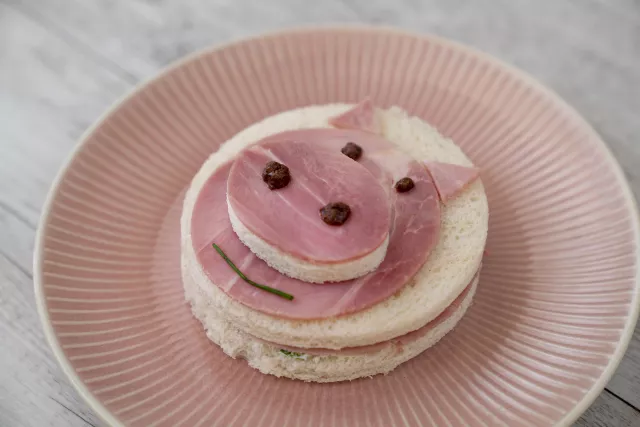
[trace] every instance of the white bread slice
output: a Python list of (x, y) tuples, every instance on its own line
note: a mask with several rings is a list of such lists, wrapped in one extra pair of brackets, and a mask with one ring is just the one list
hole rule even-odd
[[(208, 295), (220, 318), (241, 330), (263, 340), (293, 347), (338, 349), (346, 347), (369, 345), (396, 337), (417, 329), (432, 320), (452, 302), (472, 279), (480, 265), (486, 241), (488, 225), (488, 204), (481, 180), (474, 183), (463, 193), (443, 207), (440, 239), (423, 267), (410, 283), (392, 297), (361, 312), (335, 318), (312, 321), (297, 321), (278, 318), (250, 309), (229, 297), (208, 279), (197, 260), (191, 241), (191, 218), (196, 198), (204, 183), (216, 168), (234, 157), (238, 152), (266, 135), (293, 129), (320, 127), (329, 127), (327, 119), (347, 110), (351, 105), (335, 104), (322, 106), (313, 106), (281, 113), (250, 126), (233, 137), (206, 161), (194, 178), (185, 198), (182, 219), (182, 270), (185, 287), (191, 280)], [(410, 116), (396, 107), (377, 113), (384, 136), (414, 158), (472, 166), (471, 162), (456, 145), (422, 120)]]
[(209, 339), (218, 345), (229, 357), (246, 359), (249, 365), (263, 373), (293, 379), (316, 382), (337, 382), (388, 373), (401, 364), (415, 357), (438, 342), (442, 337), (452, 330), (464, 315), (471, 303), (477, 287), (478, 277), (470, 285), (471, 289), (457, 309), (443, 321), (439, 323), (425, 335), (416, 340), (402, 346), (388, 346), (368, 353), (351, 355), (342, 355), (338, 352), (331, 355), (321, 355), (301, 354), (285, 355), (278, 346), (255, 338), (223, 319), (216, 310), (216, 304), (191, 280), (185, 287), (186, 298), (191, 304), (193, 314), (202, 324)]
[(295, 257), (279, 250), (250, 231), (238, 218), (232, 208), (231, 204), (227, 203), (229, 216), (232, 227), (238, 237), (256, 256), (264, 261), (272, 268), (287, 276), (312, 283), (335, 282), (344, 281), (360, 277), (376, 269), (384, 259), (389, 242), (389, 235), (379, 247), (363, 257), (341, 263), (323, 264), (312, 263)]

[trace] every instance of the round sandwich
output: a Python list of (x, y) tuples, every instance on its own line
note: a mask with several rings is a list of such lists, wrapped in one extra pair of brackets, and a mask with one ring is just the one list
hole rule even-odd
[(488, 205), (478, 170), (453, 142), (427, 124), (395, 107), (384, 111), (366, 100), (357, 105), (335, 104), (309, 107), (283, 112), (250, 126), (223, 144), (199, 169), (185, 197), (182, 218), (182, 274), (186, 298), (209, 336), (229, 357), (246, 359), (249, 365), (267, 374), (315, 382), (344, 381), (388, 372), (432, 346), (456, 325), (469, 307), (476, 289), (487, 235)]

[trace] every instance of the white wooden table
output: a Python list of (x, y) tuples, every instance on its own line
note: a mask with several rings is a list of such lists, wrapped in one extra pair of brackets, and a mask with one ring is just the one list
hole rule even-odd
[[(436, 33), (478, 47), (530, 72), (564, 97), (586, 117), (610, 145), (625, 170), (636, 195), (640, 197), (640, 3), (636, 0), (498, 0), (494, 1), (358, 0), (175, 0), (0, 0), (0, 427), (103, 425), (68, 383), (46, 345), (35, 309), (31, 262), (37, 221), (50, 182), (82, 132), (116, 99), (172, 61), (198, 48), (277, 28), (310, 24), (360, 22), (399, 26), (416, 31)], [(583, 426), (640, 426), (640, 330), (638, 328), (624, 360), (606, 389), (576, 425)]]

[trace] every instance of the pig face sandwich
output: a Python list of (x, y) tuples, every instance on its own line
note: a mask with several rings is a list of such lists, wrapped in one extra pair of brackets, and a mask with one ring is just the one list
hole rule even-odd
[(186, 298), (210, 339), (231, 357), (246, 359), (250, 366), (267, 374), (307, 381), (326, 382), (349, 380), (388, 372), (432, 346), (456, 325), (471, 303), (478, 281), (488, 226), (488, 204), (478, 170), (453, 142), (424, 122), (395, 107), (384, 111), (366, 100), (357, 105), (337, 104), (307, 107), (274, 115), (241, 131), (210, 156), (194, 178), (185, 197), (181, 221), (182, 273)]

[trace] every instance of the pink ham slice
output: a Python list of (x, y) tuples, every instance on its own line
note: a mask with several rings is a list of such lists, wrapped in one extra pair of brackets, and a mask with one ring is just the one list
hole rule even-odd
[[(391, 209), (386, 191), (378, 180), (363, 166), (336, 150), (323, 144), (324, 132), (285, 132), (267, 138), (240, 153), (232, 166), (227, 185), (227, 201), (237, 217), (252, 233), (279, 250), (300, 259), (318, 264), (328, 264), (350, 261), (364, 257), (380, 247), (389, 235)], [(286, 188), (270, 191), (262, 179), (262, 170), (269, 161), (277, 161), (289, 167), (292, 179)], [(351, 212), (350, 218), (342, 226), (333, 226), (323, 223), (318, 210), (330, 202), (343, 202), (349, 205)]]
[[(238, 238), (231, 227), (226, 206), (227, 182), (232, 163), (221, 166), (205, 183), (196, 202), (192, 218), (192, 241), (199, 261), (209, 279), (233, 299), (260, 312), (284, 318), (304, 320), (328, 318), (361, 311), (389, 297), (404, 287), (423, 265), (438, 240), (441, 213), (436, 189), (430, 176), (422, 165), (401, 152), (383, 138), (366, 132), (351, 130), (318, 129), (293, 131), (291, 137), (306, 140), (316, 138), (328, 147), (339, 150), (348, 140), (364, 147), (364, 153), (359, 162), (376, 176), (387, 190), (392, 210), (390, 240), (386, 257), (377, 270), (358, 279), (330, 284), (311, 284), (284, 276), (255, 256)], [(255, 288), (242, 281), (212, 247), (212, 243), (219, 245), (242, 271), (251, 279), (294, 295), (295, 300), (289, 301)], [(393, 182), (404, 176), (412, 177), (416, 187), (407, 193), (398, 194), (392, 189)]]
[(452, 164), (429, 161), (425, 165), (432, 177), (441, 200), (445, 204), (465, 190), (469, 185), (479, 177), (479, 169), (474, 167), (468, 167)]
[(371, 100), (367, 98), (362, 101), (353, 108), (338, 116), (331, 118), (328, 122), (333, 126), (342, 129), (355, 129), (368, 131), (376, 134), (380, 133), (380, 125), (375, 116), (375, 108)]
[(292, 352), (323, 356), (332, 355), (343, 355), (341, 356), (369, 354), (380, 351), (389, 346), (394, 347), (399, 350), (404, 346), (410, 344), (427, 335), (436, 327), (449, 319), (460, 306), (471, 292), (473, 285), (479, 274), (479, 270), (472, 280), (452, 303), (434, 319), (421, 328), (390, 340), (370, 345), (355, 347), (349, 347), (338, 350), (319, 348), (314, 348), (310, 349), (286, 346), (281, 345), (262, 340), (263, 342)]

